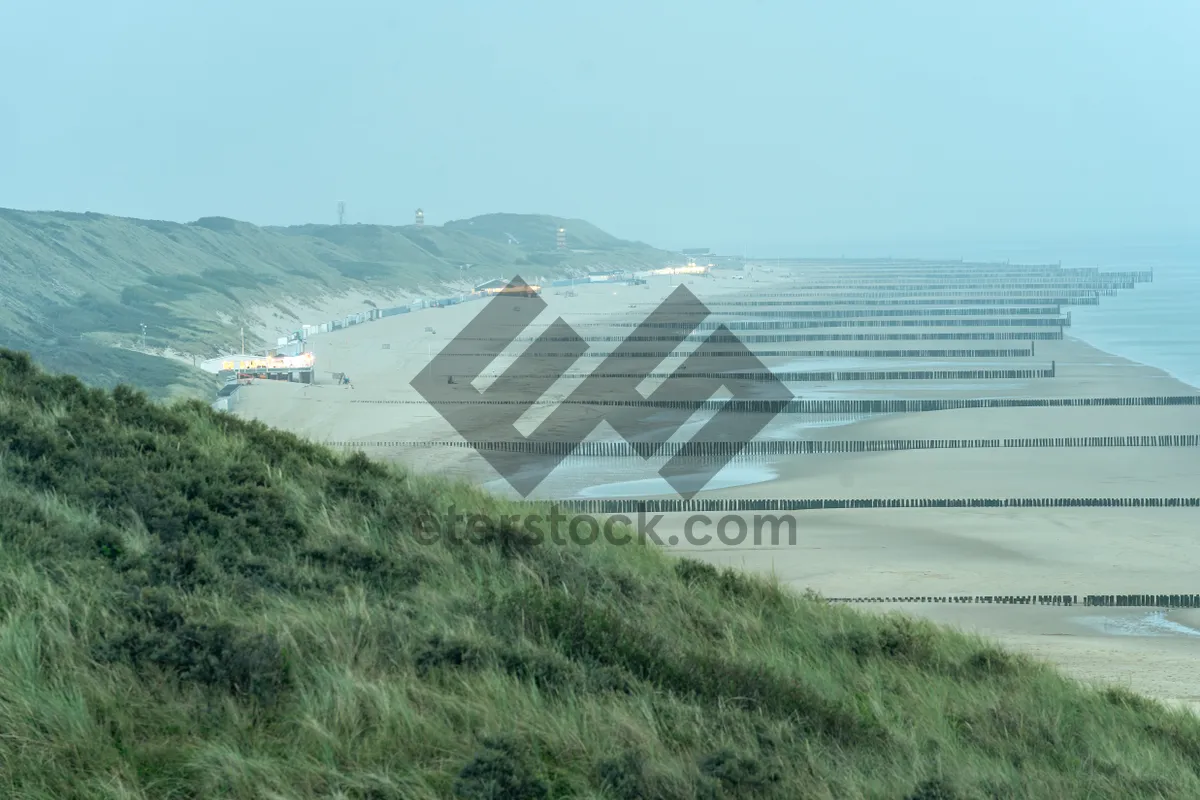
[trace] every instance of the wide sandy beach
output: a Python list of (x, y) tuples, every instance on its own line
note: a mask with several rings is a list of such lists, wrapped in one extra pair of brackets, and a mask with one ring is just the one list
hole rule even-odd
[[(799, 511), (797, 543), (691, 546), (682, 539), (676, 549), (692, 557), (774, 574), (783, 582), (834, 597), (953, 595), (1200, 593), (1200, 509), (1138, 508), (914, 509)], [(1200, 447), (1017, 448), (1013, 447), (807, 455), (742, 460), (727, 469), (726, 481), (698, 497), (781, 498), (1170, 497), (1195, 496), (1200, 485)], [(479, 302), (391, 317), (311, 339), (321, 383), (311, 386), (263, 381), (240, 389), (235, 412), (328, 443), (353, 443), (371, 455), (467, 479), (504, 493), (507, 488), (481, 457), (465, 447), (397, 447), (404, 442), (450, 442), (461, 438), (408, 384), (482, 307)], [(1080, 607), (910, 604), (903, 610), (977, 631), (1056, 663), (1081, 679), (1118, 683), (1174, 702), (1200, 702), (1200, 612)], [(1117, 397), (1191, 395), (1199, 392), (1163, 373), (1069, 339), (1037, 342), (1033, 357), (855, 360), (787, 356), (762, 358), (773, 370), (872, 369), (963, 369), (1056, 368), (1055, 377), (982, 380), (801, 382), (788, 385), (798, 398)], [(1017, 438), (1194, 434), (1200, 432), (1200, 406), (1125, 406), (1073, 408), (990, 408), (879, 415), (779, 415), (759, 438), (828, 440)], [(663, 275), (644, 287), (599, 284), (545, 292), (548, 309), (537, 319), (540, 326), (560, 316), (586, 336), (629, 333), (622, 320), (641, 318), (680, 281)], [(656, 475), (657, 464), (599, 458), (569, 462), (547, 480), (533, 497), (652, 496), (670, 491)], [(1029, 341), (827, 341), (750, 345), (751, 349), (824, 350), (1029, 347)], [(759, 274), (757, 281), (710, 278), (687, 279), (690, 288), (705, 301), (793, 286), (786, 273)], [(668, 515), (657, 528), (660, 535), (682, 534), (683, 515)], [(578, 381), (563, 378), (545, 397), (563, 397)], [(346, 372), (353, 388), (331, 385), (332, 372)], [(897, 333), (902, 329), (850, 328), (843, 332)], [(583, 358), (574, 369), (591, 370), (599, 360)], [(945, 329), (905, 328), (904, 334)]]

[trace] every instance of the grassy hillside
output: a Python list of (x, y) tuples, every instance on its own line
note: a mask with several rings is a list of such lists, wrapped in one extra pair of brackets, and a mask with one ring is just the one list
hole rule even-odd
[(0, 342), (29, 352), (41, 367), (59, 374), (86, 375), (90, 385), (110, 390), (122, 384), (140, 387), (157, 401), (179, 397), (211, 397), (224, 381), (217, 377), (175, 360), (130, 350), (98, 344), (85, 339), (70, 340), (54, 337), (44, 340), (32, 340), (14, 335), (7, 338), (0, 334)]
[[(294, 318), (286, 297), (331, 295), (349, 291), (372, 294), (433, 292), (449, 282), (481, 280), (523, 272), (549, 276), (607, 261), (629, 265), (664, 263), (669, 255), (644, 245), (621, 241), (588, 227), (589, 242), (597, 243), (594, 254), (560, 254), (553, 249), (557, 219), (505, 215), (522, 238), (518, 246), (497, 240), (484, 216), (478, 233), (471, 231), (470, 220), (443, 228), (310, 225), (286, 228), (263, 228), (224, 218), (206, 218), (187, 224), (60, 212), (28, 212), (0, 209), (0, 345), (29, 350), (46, 366), (73, 359), (76, 374), (91, 383), (107, 386), (113, 369), (129, 367), (129, 381), (147, 372), (125, 354), (106, 353), (94, 367), (92, 357), (80, 358), (84, 342), (103, 347), (139, 345), (144, 323), (148, 349), (169, 347), (205, 358), (236, 347), (248, 309), (274, 304), (286, 318)], [(146, 386), (160, 392), (189, 385), (184, 367), (162, 367), (177, 370)]]
[(1200, 796), (1200, 721), (1121, 691), (1095, 692), (980, 641), (899, 617), (866, 616), (765, 582), (636, 546), (561, 546), (529, 542), (504, 521), (484, 524), (472, 535), (422, 544), (413, 523), (455, 509), (496, 519), (518, 508), (466, 486), (446, 484), (317, 447), (280, 432), (214, 412), (198, 401), (165, 408), (124, 387), (110, 394), (37, 371), (26, 356), (0, 350), (0, 639), (0, 796), (15, 798), (354, 798), (614, 798), (1111, 798)]

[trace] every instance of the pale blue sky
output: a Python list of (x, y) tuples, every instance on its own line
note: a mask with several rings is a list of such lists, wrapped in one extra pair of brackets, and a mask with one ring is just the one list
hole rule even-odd
[(1074, 0), (855, 1), (559, 0), (385, 2), (381, 0), (112, 0), (108, 3), (0, 0), (0, 206), (99, 212), (184, 221), (216, 214), (268, 225), (334, 220), (337, 200), (346, 200), (349, 222), (408, 223), (421, 205), (430, 224), (492, 211), (536, 212), (588, 219), (618, 235), (670, 247), (707, 246), (755, 252), (904, 253), (1185, 241), (1200, 240), (1200, 46), (1200, 3), (1186, 0), (1145, 3)]

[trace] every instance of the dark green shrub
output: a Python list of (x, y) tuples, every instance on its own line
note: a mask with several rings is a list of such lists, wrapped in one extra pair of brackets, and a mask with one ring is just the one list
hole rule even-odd
[(460, 771), (453, 785), (454, 795), (465, 800), (542, 800), (549, 796), (549, 785), (530, 768), (528, 756), (510, 740), (492, 739), (485, 741), (479, 751)]
[(184, 683), (193, 683), (227, 692), (236, 698), (253, 701), (268, 707), (277, 702), (292, 684), (291, 660), (281, 644), (273, 635), (242, 631), (226, 623), (208, 624), (191, 622), (175, 605), (168, 591), (139, 591), (125, 606), (131, 623), (122, 631), (103, 640), (95, 652), (100, 661), (125, 663), (140, 671), (152, 666), (165, 671)]
[(670, 787), (652, 772), (644, 755), (636, 750), (625, 750), (617, 756), (600, 761), (596, 766), (597, 784), (602, 790), (617, 800), (684, 800), (689, 797)]
[(414, 656), (414, 663), (419, 675), (425, 675), (435, 669), (446, 667), (470, 669), (477, 669), (485, 664), (489, 655), (485, 648), (463, 639), (445, 639), (436, 635), (423, 645)]
[(702, 774), (720, 782), (722, 787), (739, 795), (764, 791), (780, 781), (780, 776), (777, 770), (765, 765), (758, 759), (743, 756), (724, 748), (701, 759), (699, 765)]
[(932, 778), (921, 782), (912, 792), (906, 796), (905, 800), (960, 800), (961, 796), (948, 782), (940, 778)]
[(418, 585), (422, 575), (429, 565), (429, 560), (415, 555), (410, 555), (402, 562), (390, 553), (372, 548), (356, 540), (342, 539), (323, 547), (303, 550), (300, 555), (322, 570), (330, 579), (360, 583), (372, 589), (387, 592), (397, 592), (409, 590)]

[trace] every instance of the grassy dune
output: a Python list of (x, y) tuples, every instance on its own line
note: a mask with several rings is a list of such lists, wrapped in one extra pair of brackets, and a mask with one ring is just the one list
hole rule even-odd
[(414, 521), (456, 509), (499, 517), (517, 508), (473, 489), (400, 472), (357, 455), (343, 457), (278, 431), (213, 412), (197, 400), (165, 408), (124, 387), (109, 393), (38, 371), (23, 354), (0, 350), (0, 791), (5, 798), (473, 798), (945, 798), (1200, 797), (1200, 721), (1120, 690), (1094, 691), (978, 640), (903, 618), (870, 616), (752, 578), (634, 546), (554, 546), (525, 540), (506, 523), (485, 524), (475, 535), (422, 544), (413, 533)]
[[(548, 277), (603, 264), (630, 267), (662, 264), (671, 256), (647, 245), (617, 239), (584, 222), (537, 215), (486, 215), (441, 226), (317, 225), (266, 228), (215, 216), (186, 224), (64, 212), (34, 212), (0, 209), (0, 345), (31, 352), (39, 363), (56, 370), (63, 365), (90, 384), (112, 388), (112, 376), (126, 370), (126, 382), (163, 394), (188, 392), (197, 379), (184, 377), (191, 368), (176, 363), (156, 371), (113, 347), (139, 344), (144, 323), (148, 349), (166, 348), (207, 357), (239, 346), (240, 330), (252, 311), (273, 305), (285, 320), (302, 323), (288, 303), (292, 297), (316, 298), (355, 292), (379, 297), (440, 291), (447, 283), (479, 281), (521, 273)], [(570, 247), (588, 252), (558, 252), (553, 238), (559, 225), (568, 227)]]
[(84, 340), (67, 343), (51, 342), (26, 342), (22, 345), (42, 368), (59, 374), (86, 375), (88, 385), (111, 390), (122, 384), (139, 387), (155, 400), (162, 400), (178, 397), (211, 397), (224, 381), (215, 376), (175, 360), (126, 349), (111, 347)]

